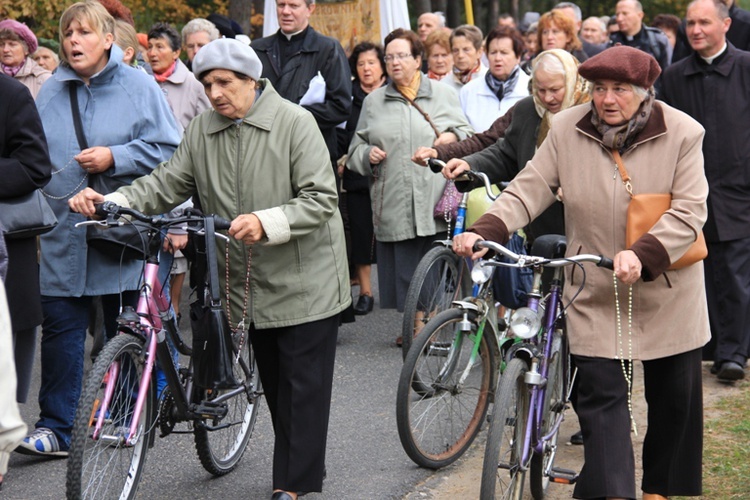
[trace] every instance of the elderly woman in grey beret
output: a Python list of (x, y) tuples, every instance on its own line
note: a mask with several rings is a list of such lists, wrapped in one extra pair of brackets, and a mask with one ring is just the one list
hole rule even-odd
[[(231, 219), (229, 261), (219, 258), (220, 277), (226, 264), (236, 271), (229, 276), (230, 297), (225, 305), (238, 323), (232, 328), (247, 328), (272, 418), (276, 437), (273, 473), (273, 499), (295, 499), (298, 492), (321, 492), (339, 315), (351, 303), (343, 227), (337, 204), (337, 189), (326, 146), (310, 112), (281, 98), (268, 81), (260, 78), (262, 65), (252, 48), (238, 41), (224, 38), (206, 44), (195, 57), (193, 67), (213, 107), (192, 120), (174, 156), (151, 174), (105, 197), (109, 200), (152, 214), (164, 213), (197, 192), (205, 211)], [(69, 201), (72, 209), (91, 217), (95, 206), (106, 198), (88, 188)]]

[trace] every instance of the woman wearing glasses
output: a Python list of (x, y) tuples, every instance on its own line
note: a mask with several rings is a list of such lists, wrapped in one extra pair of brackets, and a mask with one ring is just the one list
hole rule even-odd
[(370, 186), (375, 234), (377, 242), (380, 307), (403, 310), (406, 293), (415, 268), (434, 240), (445, 236), (447, 228), (445, 221), (433, 219), (433, 209), (443, 192), (445, 180), (411, 161), (412, 152), (419, 147), (443, 144), (466, 138), (472, 131), (461, 111), (457, 94), (442, 83), (428, 79), (420, 71), (423, 49), (422, 44), (415, 32), (397, 29), (385, 38), (386, 70), (392, 82), (372, 92), (365, 101), (349, 151), (348, 168), (371, 179)]

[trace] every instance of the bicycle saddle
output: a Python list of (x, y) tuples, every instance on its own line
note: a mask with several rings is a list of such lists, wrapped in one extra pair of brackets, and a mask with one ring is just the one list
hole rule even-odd
[(530, 253), (532, 255), (542, 257), (549, 259), (561, 258), (565, 256), (567, 246), (566, 237), (562, 235), (549, 234), (540, 236), (533, 242)]

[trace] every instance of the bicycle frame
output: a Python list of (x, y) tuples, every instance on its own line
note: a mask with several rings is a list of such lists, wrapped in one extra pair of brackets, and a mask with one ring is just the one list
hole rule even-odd
[[(552, 337), (558, 320), (561, 291), (561, 280), (562, 268), (556, 268), (554, 276), (551, 282), (549, 295), (545, 303), (544, 317), (542, 329), (538, 335), (521, 344), (519, 348), (530, 345), (534, 347), (529, 351), (532, 355), (531, 367), (524, 378), (530, 392), (530, 406), (524, 439), (523, 456), (521, 462), (523, 470), (527, 468), (533, 453), (542, 454), (546, 444), (556, 434), (563, 419), (562, 411), (546, 435), (541, 436), (544, 415), (542, 413), (547, 389), (546, 385), (549, 375), (549, 363), (552, 353)], [(529, 294), (528, 307), (537, 313), (542, 302), (541, 288), (542, 274), (542, 266), (535, 266), (533, 291)], [(535, 355), (536, 349), (541, 343), (544, 347), (541, 356)], [(567, 390), (566, 384), (566, 396), (564, 404), (568, 405)]]

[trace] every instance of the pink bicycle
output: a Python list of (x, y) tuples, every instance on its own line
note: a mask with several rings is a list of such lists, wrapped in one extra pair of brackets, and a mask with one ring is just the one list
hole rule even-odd
[[(158, 277), (158, 257), (161, 244), (160, 231), (173, 225), (187, 225), (188, 230), (204, 234), (207, 242), (206, 261), (216, 261), (214, 237), (224, 237), (214, 229), (228, 229), (229, 222), (217, 216), (205, 216), (196, 212), (179, 218), (151, 217), (107, 201), (101, 207), (102, 221), (87, 221), (79, 224), (113, 226), (127, 223), (140, 224), (146, 228), (142, 282), (137, 308), (125, 307), (118, 319), (118, 334), (107, 342), (86, 378), (75, 418), (67, 470), (67, 499), (134, 498), (142, 475), (148, 450), (154, 445), (157, 427), (161, 438), (173, 433), (193, 433), (199, 459), (207, 471), (218, 476), (228, 473), (236, 467), (248, 444), (256, 421), (259, 398), (263, 393), (247, 333), (241, 330), (234, 334), (231, 344), (234, 377), (238, 385), (225, 389), (208, 389), (195, 383), (192, 349), (183, 341)], [(208, 272), (205, 301), (218, 301), (218, 277), (215, 272)], [(167, 385), (161, 397), (157, 399), (155, 373), (157, 360), (166, 377)], [(173, 363), (167, 338), (183, 356), (191, 357), (187, 367), (181, 368)], [(131, 217), (133, 222), (123, 221), (124, 214)]]

